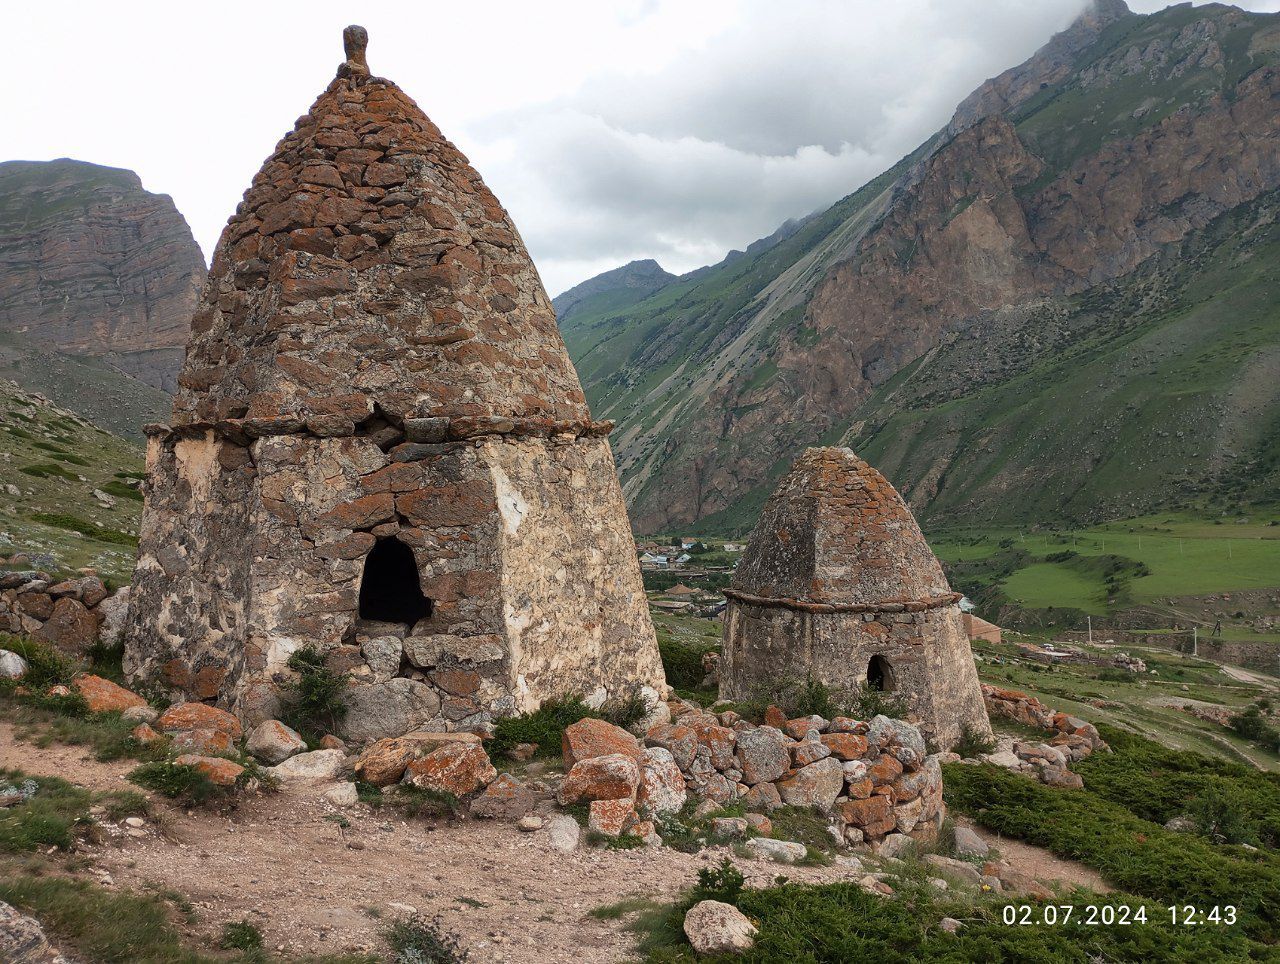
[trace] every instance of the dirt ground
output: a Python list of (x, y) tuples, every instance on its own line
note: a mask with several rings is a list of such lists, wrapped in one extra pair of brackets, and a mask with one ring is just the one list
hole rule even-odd
[[(619, 851), (591, 848), (565, 854), (550, 849), (544, 833), (523, 833), (508, 823), (469, 821), (437, 826), (421, 821), (406, 822), (359, 805), (341, 812), (312, 797), (291, 793), (251, 795), (230, 815), (181, 811), (159, 798), (142, 837), (118, 836), (87, 850), (91, 879), (107, 886), (139, 890), (156, 887), (183, 893), (197, 909), (196, 932), (214, 939), (226, 922), (249, 920), (263, 932), (268, 947), (287, 953), (378, 952), (385, 921), (411, 909), (439, 919), (478, 960), (501, 962), (610, 962), (634, 959), (633, 941), (621, 922), (588, 917), (590, 910), (631, 897), (668, 901), (695, 883), (698, 869), (718, 862), (728, 852), (718, 847), (691, 855), (664, 848)], [(54, 775), (95, 790), (137, 789), (123, 779), (133, 762), (98, 763), (82, 748), (53, 745), (45, 749), (14, 740), (12, 726), (0, 721), (0, 766), (18, 768), (35, 776)], [(1027, 845), (991, 840), (1018, 868), (1043, 880), (1107, 889), (1096, 874)], [(816, 882), (860, 878), (865, 871), (839, 865), (805, 868), (734, 858), (752, 886), (765, 886), (781, 873), (794, 881)]]

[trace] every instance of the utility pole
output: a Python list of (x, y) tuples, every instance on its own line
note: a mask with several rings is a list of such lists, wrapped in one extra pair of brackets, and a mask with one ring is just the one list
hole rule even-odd
[(1091, 615), (1087, 615), (1088, 637), (1088, 642), (1091, 646), (1093, 642), (1092, 636)]
[(1193, 625), (1193, 649), (1192, 656), (1198, 656), (1198, 626)]

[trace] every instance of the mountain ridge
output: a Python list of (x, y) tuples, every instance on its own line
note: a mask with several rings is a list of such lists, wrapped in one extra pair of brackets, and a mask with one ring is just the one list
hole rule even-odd
[[(1091, 9), (1027, 61), (988, 81), (962, 102), (947, 126), (888, 172), (806, 223), (793, 237), (762, 253), (669, 285), (640, 302), (595, 315), (580, 312), (564, 333), (597, 416), (618, 420), (614, 443), (638, 531), (658, 531), (711, 520), (738, 531), (801, 447), (844, 437), (874, 393), (953, 330), (1008, 306), (1071, 296), (1129, 273), (1230, 210), (1280, 185), (1275, 107), (1280, 18), (1217, 5), (1137, 16), (1115, 1)], [(922, 493), (914, 476), (895, 480)]]

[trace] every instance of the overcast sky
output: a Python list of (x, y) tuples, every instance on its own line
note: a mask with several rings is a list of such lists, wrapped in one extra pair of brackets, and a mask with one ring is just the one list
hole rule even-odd
[[(5, 107), (0, 130), (0, 159), (72, 157), (136, 170), (149, 190), (171, 194), (207, 255), (251, 177), (279, 139), (326, 85), (342, 57), (340, 29), (354, 18), (370, 31), (369, 61), (374, 71), (399, 83), (472, 160), (516, 220), (551, 294), (630, 259), (652, 257), (677, 274), (711, 262), (769, 232), (787, 218), (823, 208), (892, 164), (947, 121), (956, 103), (983, 80), (1021, 61), (1084, 8), (1086, 0), (595, 0), (338, 3), (334, 2), (82, 3), (37, 0), (7, 10)], [(1255, 10), (1280, 10), (1280, 0), (1242, 3)], [(1129, 0), (1135, 11), (1157, 10), (1164, 3)]]

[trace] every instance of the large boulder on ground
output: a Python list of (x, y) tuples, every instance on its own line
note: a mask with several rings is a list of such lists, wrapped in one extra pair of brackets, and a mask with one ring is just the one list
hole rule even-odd
[(228, 755), (234, 750), (232, 740), (226, 732), (209, 728), (197, 728), (199, 729), (176, 731), (172, 737), (172, 747), (181, 752), (211, 756)]
[(347, 708), (342, 727), (342, 735), (352, 741), (361, 742), (403, 735), (438, 717), (441, 709), (441, 700), (438, 692), (426, 683), (402, 677), (397, 677), (384, 682), (349, 686), (343, 693), (343, 700)]
[(841, 762), (829, 756), (795, 771), (775, 784), (784, 803), (788, 806), (817, 809), (823, 812), (829, 811), (844, 788), (844, 771)]
[(13, 679), (19, 679), (24, 677), (28, 671), (28, 665), (26, 660), (18, 654), (8, 650), (0, 650), (0, 678)]
[(470, 810), (472, 816), (489, 819), (517, 820), (530, 812), (536, 803), (536, 795), (527, 785), (508, 773), (502, 773), (481, 792), (471, 803)]
[(960, 857), (978, 857), (985, 858), (989, 852), (989, 846), (983, 838), (970, 828), (957, 825), (954, 829), (954, 853)]
[(589, 805), (588, 830), (613, 838), (619, 837), (636, 818), (634, 802), (628, 798), (592, 800)]
[(580, 800), (628, 799), (634, 801), (641, 776), (636, 759), (621, 753), (614, 753), (583, 760), (575, 764), (570, 770), (559, 790), (558, 799), (562, 805), (572, 804)]
[(784, 863), (795, 863), (806, 858), (807, 850), (803, 844), (764, 837), (756, 837), (745, 842), (745, 848), (752, 856)]
[(551, 849), (564, 853), (572, 852), (578, 848), (582, 829), (574, 818), (566, 814), (554, 814), (547, 819), (545, 826), (546, 842)]
[(223, 709), (199, 702), (185, 702), (168, 707), (156, 720), (156, 727), (162, 731), (170, 734), (184, 730), (211, 729), (224, 732), (233, 740), (239, 739), (242, 734), (241, 724), (235, 716)]
[(88, 707), (91, 712), (122, 712), (132, 707), (148, 705), (143, 697), (102, 677), (85, 673), (77, 676), (73, 681), (73, 686), (84, 698)]
[(267, 720), (257, 726), (250, 734), (246, 743), (247, 750), (259, 760), (269, 765), (280, 764), (292, 756), (306, 751), (307, 747), (305, 740), (294, 730), (278, 720)]
[(719, 724), (717, 717), (703, 714), (690, 714), (681, 718), (681, 724), (687, 726), (695, 731), (700, 745), (707, 747), (712, 765), (718, 770), (725, 770), (734, 767), (734, 749), (736, 738), (735, 731)]
[(645, 740), (646, 746), (664, 748), (670, 752), (677, 766), (682, 770), (687, 770), (692, 762), (699, 746), (698, 734), (692, 728), (679, 723), (654, 725), (646, 733)]
[(465, 743), (450, 743), (439, 747), (408, 764), (403, 781), (417, 787), (451, 794), (457, 797), (466, 796), (479, 790), (495, 779), (498, 775), (482, 746)]
[(204, 775), (214, 784), (226, 787), (234, 786), (237, 780), (245, 771), (243, 767), (228, 759), (196, 754), (184, 754), (177, 757), (174, 762), (180, 765), (191, 766)]
[(473, 733), (416, 731), (400, 737), (381, 739), (365, 749), (355, 764), (355, 773), (358, 778), (375, 786), (388, 786), (399, 782), (410, 762), (447, 743), (465, 743), (480, 746), (481, 738)]
[(97, 641), (99, 618), (85, 607), (83, 603), (70, 596), (57, 600), (47, 621), (33, 635), (38, 639), (68, 653), (82, 655)]
[(346, 760), (344, 752), (337, 750), (319, 750), (295, 755), (272, 767), (267, 768), (265, 772), (286, 787), (335, 782), (345, 765)]
[(687, 911), (683, 924), (684, 933), (696, 952), (700, 954), (733, 954), (747, 951), (752, 947), (758, 930), (744, 914), (732, 905), (714, 900), (702, 900)]
[(613, 754), (622, 754), (637, 762), (641, 759), (643, 748), (637, 739), (625, 730), (603, 720), (587, 718), (578, 721), (565, 728), (562, 738), (562, 752), (566, 769), (571, 769), (581, 761)]
[(679, 812), (686, 803), (687, 793), (685, 780), (670, 751), (661, 747), (651, 747), (646, 749), (642, 758), (641, 779), (637, 789), (637, 807), (648, 816), (673, 814)]
[(742, 776), (742, 782), (749, 785), (775, 781), (790, 769), (791, 759), (786, 737), (780, 730), (769, 726), (761, 726), (754, 729), (737, 732), (735, 750)]

